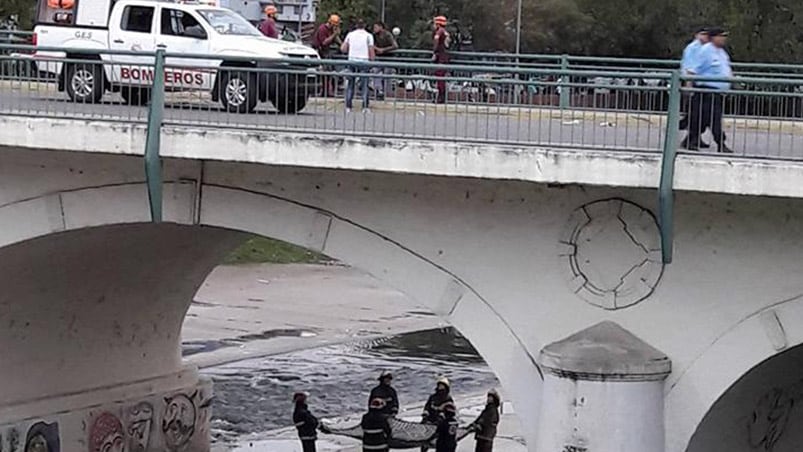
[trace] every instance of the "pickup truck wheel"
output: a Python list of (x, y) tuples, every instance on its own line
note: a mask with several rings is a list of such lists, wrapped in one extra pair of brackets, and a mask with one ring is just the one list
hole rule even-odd
[(126, 87), (121, 87), (120, 93), (124, 100), (128, 105), (137, 106), (144, 106), (148, 104), (150, 97), (151, 92), (149, 88)]
[(299, 112), (304, 109), (308, 100), (308, 96), (304, 94), (299, 94), (297, 95), (280, 95), (275, 98), (272, 98), (271, 101), (276, 109), (283, 114), (294, 114)]
[(65, 69), (65, 83), (67, 92), (71, 100), (82, 103), (99, 103), (104, 93), (104, 87), (103, 72), (99, 63), (95, 62), (88, 62), (86, 63), (77, 63), (69, 64)]
[(233, 71), (223, 71), (220, 76), (220, 97), (221, 103), (227, 111), (235, 113), (249, 113), (253, 112), (257, 104), (257, 79), (256, 74), (247, 72)]

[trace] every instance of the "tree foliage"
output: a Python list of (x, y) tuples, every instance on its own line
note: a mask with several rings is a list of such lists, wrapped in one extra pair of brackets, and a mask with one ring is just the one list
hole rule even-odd
[[(695, 28), (702, 25), (724, 26), (731, 31), (731, 50), (735, 58), (741, 60), (794, 62), (803, 61), (803, 2), (797, 0), (670, 0), (523, 0), (522, 23), (522, 51), (529, 53), (565, 53), (587, 55), (665, 58), (678, 56), (691, 37)], [(429, 21), (435, 14), (444, 14), (459, 27), (461, 34), (471, 34), (474, 50), (513, 51), (515, 47), (516, 0), (391, 0), (386, 0), (386, 18), (389, 26), (399, 26), (403, 31), (401, 41), (402, 47), (427, 47), (430, 41)], [(381, 0), (321, 0), (321, 18), (335, 11), (341, 12), (344, 18), (361, 16), (370, 21), (378, 17)]]
[[(799, 0), (565, 0), (522, 0), (522, 51), (528, 53), (565, 53), (587, 55), (665, 58), (678, 56), (696, 28), (701, 25), (721, 25), (731, 30), (731, 50), (735, 59), (794, 63), (803, 61), (803, 2)], [(431, 40), (430, 20), (434, 15), (443, 14), (450, 18), (453, 33), (467, 38), (474, 50), (512, 52), (515, 48), (517, 0), (385, 0), (387, 25), (401, 27), (400, 46), (405, 47), (429, 48)], [(345, 22), (344, 30), (359, 17), (371, 22), (379, 18), (382, 0), (320, 0), (318, 12), (320, 22), (332, 13), (339, 13)], [(31, 29), (35, 0), (0, 0), (0, 23), (12, 15), (18, 15), (20, 28)]]

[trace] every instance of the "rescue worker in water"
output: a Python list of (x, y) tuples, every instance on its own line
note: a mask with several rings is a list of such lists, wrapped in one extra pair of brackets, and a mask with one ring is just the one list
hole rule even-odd
[(396, 390), (392, 386), (393, 375), (388, 371), (383, 371), (378, 378), (379, 384), (371, 390), (369, 398), (369, 406), (376, 399), (382, 399), (385, 403), (381, 413), (388, 417), (397, 416), (399, 409), (399, 402)]
[(482, 412), (479, 416), (469, 427), (475, 434), (476, 445), (475, 452), (492, 452), (493, 446), (493, 442), (497, 432), (497, 428), (500, 418), (499, 409), (501, 405), (501, 400), (499, 394), (493, 389), (488, 392), (487, 397), (486, 405)]
[(298, 436), (301, 441), (303, 452), (316, 452), (317, 429), (319, 424), (318, 419), (312, 415), (308, 408), (307, 401), (308, 397), (306, 393), (302, 392), (296, 392), (293, 397), (295, 408), (293, 414), (293, 422), (298, 432)]
[[(429, 396), (424, 408), (422, 423), (426, 424), (439, 425), (444, 417), (444, 409), (448, 403), (454, 405), (454, 401), (450, 394), (450, 381), (445, 377), (440, 377), (436, 382), (436, 389), (434, 393)], [(425, 452), (429, 449), (426, 446), (422, 446), (420, 451)]]
[(437, 427), (436, 452), (456, 452), (457, 442), (458, 422), (456, 418), (456, 408), (455, 404), (451, 402), (448, 402), (443, 405), (443, 417)]
[(389, 440), (392, 433), (388, 418), (383, 412), (387, 402), (380, 398), (376, 398), (370, 401), (368, 413), (364, 415), (360, 424), (363, 431), (363, 452), (385, 452), (389, 451)]

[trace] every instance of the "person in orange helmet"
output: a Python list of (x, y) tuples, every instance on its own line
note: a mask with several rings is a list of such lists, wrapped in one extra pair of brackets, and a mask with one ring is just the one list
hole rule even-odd
[[(438, 16), (433, 19), (434, 26), (433, 43), (433, 50), (432, 61), (437, 64), (442, 65), (449, 63), (448, 49), (451, 41), (450, 35), (446, 29), (447, 19), (445, 16)], [(447, 74), (446, 69), (437, 69), (434, 74), (438, 78), (437, 83), (437, 89), (438, 93), (436, 103), (446, 103), (446, 82), (445, 78)]]
[(278, 11), (275, 5), (267, 5), (264, 10), (266, 15), (266, 19), (261, 22), (259, 26), (260, 32), (267, 37), (277, 39), (279, 38), (279, 34), (278, 29), (276, 23), (276, 15)]
[[(313, 48), (317, 50), (322, 59), (327, 59), (331, 57), (332, 49), (332, 45), (336, 44), (339, 48), (342, 44), (340, 25), (340, 17), (336, 14), (331, 14), (326, 23), (321, 24), (313, 36), (311, 44)], [(323, 82), (324, 96), (327, 97), (336, 95), (336, 81), (334, 77), (330, 76), (323, 76)], [(333, 71), (334, 68), (324, 66), (323, 71)]]

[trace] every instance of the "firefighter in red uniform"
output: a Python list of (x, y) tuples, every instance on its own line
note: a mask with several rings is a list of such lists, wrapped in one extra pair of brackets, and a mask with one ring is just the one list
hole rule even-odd
[(264, 11), (266, 15), (266, 19), (262, 21), (259, 26), (259, 29), (262, 34), (270, 38), (279, 39), (279, 34), (278, 29), (276, 23), (276, 15), (278, 11), (274, 5), (269, 5), (265, 7)]
[[(432, 61), (437, 64), (444, 65), (449, 63), (448, 49), (450, 45), (450, 35), (446, 29), (447, 19), (445, 16), (438, 16), (434, 18), (433, 51)], [(438, 78), (437, 83), (437, 91), (438, 91), (436, 103), (446, 103), (446, 82), (445, 78), (447, 74), (446, 69), (437, 69), (434, 74)]]

